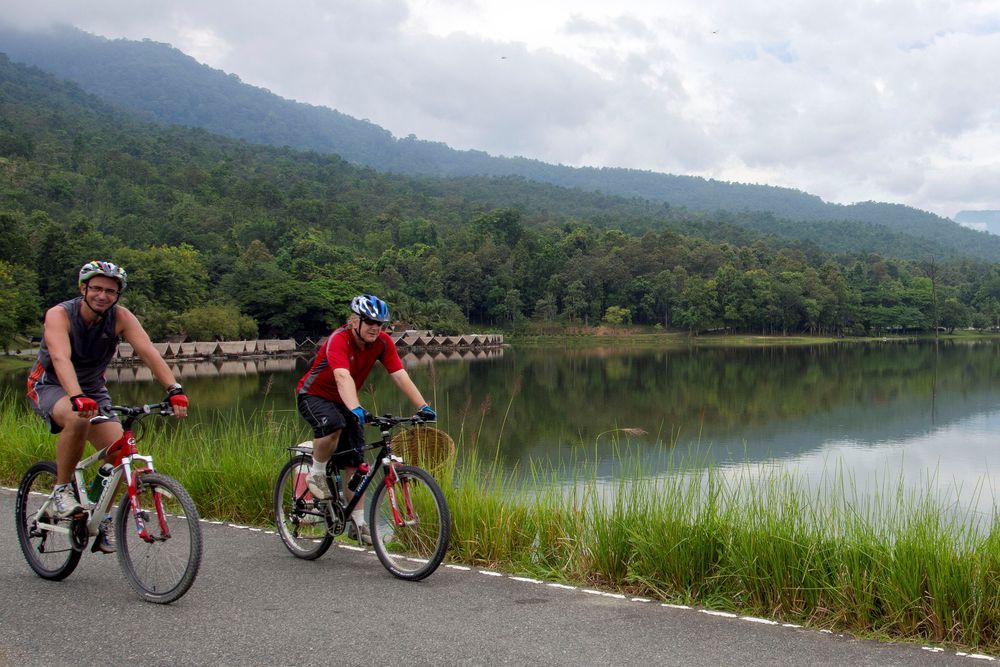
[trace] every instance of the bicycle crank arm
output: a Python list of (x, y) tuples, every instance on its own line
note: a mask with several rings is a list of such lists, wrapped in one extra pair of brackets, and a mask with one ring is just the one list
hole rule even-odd
[(38, 522), (35, 527), (39, 530), (68, 535), (72, 530), (67, 526), (61, 526), (53, 524), (41, 522)]

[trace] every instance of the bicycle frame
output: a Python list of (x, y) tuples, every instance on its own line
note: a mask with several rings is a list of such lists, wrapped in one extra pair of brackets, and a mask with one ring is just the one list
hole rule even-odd
[[(365, 491), (371, 484), (377, 472), (384, 468), (386, 484), (395, 523), (400, 527), (406, 523), (400, 512), (396, 492), (397, 476), (395, 470), (395, 464), (403, 462), (401, 458), (393, 453), (391, 443), (391, 433), (393, 428), (404, 423), (419, 424), (425, 422), (415, 417), (392, 417), (388, 415), (374, 418), (372, 424), (380, 427), (382, 439), (367, 444), (366, 449), (381, 448), (368, 472), (360, 481), (350, 501), (341, 505), (345, 516), (349, 516), (359, 503)], [(329, 502), (339, 502), (340, 493), (338, 477), (330, 473), (328, 468), (327, 480), (331, 483), (331, 490), (335, 491)], [(404, 484), (403, 497), (408, 516), (413, 516), (413, 509), (408, 489)], [(311, 447), (297, 445), (288, 449), (293, 452), (312, 454)], [(338, 455), (336, 452), (330, 461), (334, 461)]]
[[(135, 522), (138, 536), (146, 542), (154, 541), (146, 529), (142, 511), (139, 507), (137, 481), (140, 474), (154, 472), (152, 456), (139, 454), (133, 428), (134, 423), (143, 415), (154, 414), (153, 410), (158, 409), (161, 415), (172, 415), (168, 404), (143, 405), (140, 409), (112, 406), (110, 410), (124, 414), (123, 435), (106, 449), (100, 450), (80, 461), (74, 469), (74, 477), (81, 501), (87, 512), (87, 535), (97, 536), (100, 520), (109, 512), (116, 490), (124, 477), (126, 485), (126, 493), (133, 509), (131, 513)], [(103, 459), (114, 466), (111, 474), (104, 480), (102, 490), (96, 499), (90, 499), (83, 472)], [(49, 523), (44, 518), (48, 502), (37, 511), (35, 518), (39, 529), (68, 534), (72, 533), (72, 526)], [(154, 496), (156, 515), (164, 538), (169, 538), (169, 528), (165, 519), (160, 496), (157, 492)]]

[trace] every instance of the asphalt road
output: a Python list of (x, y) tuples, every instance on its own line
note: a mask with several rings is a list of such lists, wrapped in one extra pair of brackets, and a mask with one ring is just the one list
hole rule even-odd
[(0, 488), (0, 548), (0, 665), (94, 664), (185, 665), (389, 665), (494, 665), (517, 664), (576, 665), (654, 664), (659, 665), (838, 665), (968, 665), (991, 659), (917, 645), (888, 644), (770, 622), (684, 608), (509, 576), (503, 573), (446, 565), (424, 582), (410, 583), (391, 578), (372, 552), (337, 545), (317, 561), (307, 562), (291, 557), (275, 534), (243, 527), (203, 523), (205, 550), (200, 573), (188, 595), (168, 606), (140, 602), (123, 579), (115, 556), (86, 554), (76, 572), (63, 582), (46, 582), (32, 573), (20, 553), (13, 522), (14, 491)]

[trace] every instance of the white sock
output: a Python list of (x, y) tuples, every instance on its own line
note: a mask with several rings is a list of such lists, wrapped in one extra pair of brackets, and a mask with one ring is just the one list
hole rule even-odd
[(326, 471), (327, 461), (317, 461), (314, 457), (311, 469), (311, 473), (321, 476), (325, 476)]
[(355, 508), (351, 515), (351, 519), (359, 526), (366, 524), (364, 517), (364, 510), (361, 508)]

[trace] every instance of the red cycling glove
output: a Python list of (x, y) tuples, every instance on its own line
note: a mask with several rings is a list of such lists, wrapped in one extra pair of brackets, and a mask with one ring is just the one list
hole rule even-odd
[(99, 410), (98, 403), (93, 399), (83, 394), (79, 394), (74, 396), (70, 397), (72, 408), (74, 412), (95, 412)]
[(175, 384), (168, 392), (167, 400), (170, 404), (171, 408), (175, 410), (179, 408), (187, 409), (189, 404), (187, 396), (183, 392), (183, 390), (179, 384)]

